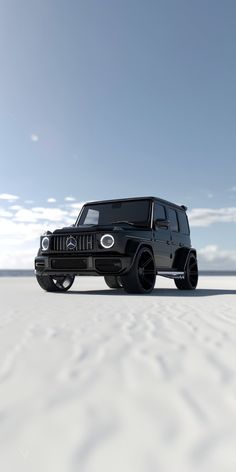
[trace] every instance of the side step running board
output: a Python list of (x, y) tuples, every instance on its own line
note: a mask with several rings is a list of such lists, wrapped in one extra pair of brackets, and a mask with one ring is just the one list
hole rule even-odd
[(163, 271), (159, 270), (161, 271), (157, 271), (157, 275), (172, 279), (183, 279), (185, 274), (184, 271)]

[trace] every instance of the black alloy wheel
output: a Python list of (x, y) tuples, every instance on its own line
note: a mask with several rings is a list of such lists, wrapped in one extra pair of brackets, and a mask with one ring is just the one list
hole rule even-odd
[(52, 276), (48, 275), (42, 276), (36, 275), (36, 278), (38, 282), (41, 287), (42, 288), (48, 292), (65, 292), (70, 289), (74, 281), (75, 277), (72, 275)]
[(107, 276), (109, 275), (105, 276), (104, 277), (105, 282), (109, 288), (116, 289), (120, 289), (122, 288), (122, 284), (120, 276)]
[(178, 289), (183, 290), (193, 290), (197, 287), (198, 281), (198, 266), (196, 256), (193, 254), (191, 254), (188, 259), (187, 264), (185, 270), (185, 275), (183, 279), (175, 279), (175, 284)]
[(155, 285), (156, 277), (156, 270), (155, 263), (152, 251), (148, 248), (145, 247), (140, 249), (132, 266), (130, 270), (127, 275), (121, 276), (121, 280), (124, 290), (128, 293), (139, 293), (146, 294), (150, 293), (153, 289)]

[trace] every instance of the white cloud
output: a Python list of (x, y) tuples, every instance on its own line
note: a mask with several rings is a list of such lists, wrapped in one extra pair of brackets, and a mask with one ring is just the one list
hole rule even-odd
[(38, 135), (33, 133), (32, 135), (31, 133), (31, 137), (30, 137), (32, 142), (38, 142), (39, 140), (39, 136)]
[(70, 204), (70, 207), (73, 209), (71, 210), (70, 211), (70, 217), (75, 218), (77, 218), (84, 204), (84, 202), (78, 202)]
[(12, 210), (17, 211), (15, 210), (19, 210), (23, 207), (20, 205), (11, 205), (9, 208)]
[(33, 223), (38, 221), (42, 221), (51, 223), (55, 222), (59, 222), (62, 224), (70, 223), (69, 221), (70, 217), (70, 213), (59, 208), (33, 207), (35, 208), (27, 209), (23, 208), (15, 213), (14, 220), (20, 222), (31, 222)]
[(47, 202), (50, 203), (55, 203), (56, 201), (56, 199), (51, 197), (47, 199)]
[(73, 203), (69, 206), (72, 208), (80, 210), (84, 204), (84, 202), (75, 202), (77, 203)]
[(3, 193), (4, 194), (0, 194), (0, 198), (1, 200), (5, 200), (9, 202), (12, 202), (19, 199), (19, 197), (11, 194)]
[(3, 208), (0, 207), (0, 217), (10, 217), (14, 215), (12, 213), (8, 211)]
[(19, 222), (5, 218), (0, 218), (1, 233), (0, 234), (0, 242), (4, 241), (5, 242), (10, 242), (10, 246), (15, 244), (19, 245), (20, 244), (24, 245), (26, 242), (34, 240), (40, 236), (41, 233), (47, 229), (44, 222), (36, 223), (29, 223)]
[(71, 196), (67, 196), (67, 198), (66, 196), (64, 200), (68, 202), (72, 202), (76, 200), (75, 198)]
[(229, 207), (227, 208), (212, 209), (208, 208), (193, 208), (188, 214), (191, 227), (192, 226), (207, 227), (214, 223), (236, 223), (236, 207)]
[(200, 269), (211, 270), (236, 270), (236, 250), (225, 250), (220, 248), (216, 245), (212, 244), (213, 245), (208, 245), (198, 250), (198, 255), (199, 265)]
[(229, 191), (234, 192), (236, 192), (236, 186), (234, 186), (230, 188)]
[(0, 252), (0, 269), (11, 268), (33, 268), (33, 260), (37, 252), (39, 245), (39, 237), (46, 229), (43, 223), (38, 223), (34, 224), (30, 223), (22, 223), (16, 222), (11, 219), (0, 217), (0, 225), (1, 229), (0, 238), (1, 251)]

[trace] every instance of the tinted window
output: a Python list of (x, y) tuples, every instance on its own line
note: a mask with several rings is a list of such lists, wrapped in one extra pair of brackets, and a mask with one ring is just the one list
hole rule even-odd
[(185, 234), (189, 234), (189, 227), (187, 217), (185, 213), (186, 212), (178, 211), (178, 216), (180, 231)]
[(154, 222), (157, 219), (166, 219), (166, 215), (164, 206), (163, 206), (159, 204), (155, 204), (154, 211)]
[(174, 231), (178, 232), (178, 224), (176, 211), (170, 208), (169, 209), (169, 213), (170, 227), (172, 231)]

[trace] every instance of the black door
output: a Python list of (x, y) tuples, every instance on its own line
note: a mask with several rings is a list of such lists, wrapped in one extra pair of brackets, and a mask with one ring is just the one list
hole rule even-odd
[[(155, 228), (155, 226), (153, 230), (154, 236), (154, 245), (155, 261), (157, 269), (161, 268), (165, 268), (167, 269), (171, 267), (172, 263), (171, 254), (172, 250), (171, 241), (171, 233), (169, 227), (163, 228)], [(155, 203), (154, 208), (154, 215), (153, 220), (160, 219), (167, 219), (166, 210), (164, 206), (158, 203)]]
[(180, 232), (178, 219), (176, 210), (172, 208), (168, 208), (168, 218), (170, 222), (171, 237), (172, 255), (172, 261), (174, 261), (175, 257), (176, 251), (183, 246), (182, 235)]

